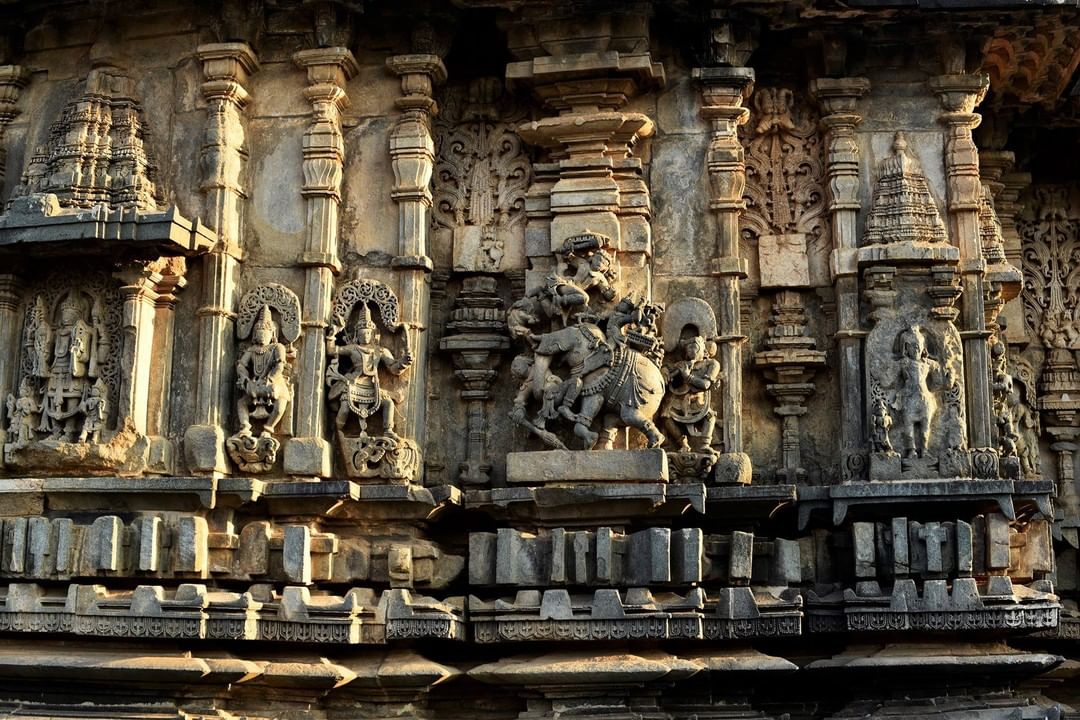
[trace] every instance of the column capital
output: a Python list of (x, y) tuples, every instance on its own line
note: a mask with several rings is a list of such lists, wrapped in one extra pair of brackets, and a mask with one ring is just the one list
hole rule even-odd
[(856, 101), (870, 92), (871, 84), (868, 79), (860, 77), (846, 77), (844, 78), (817, 78), (810, 83), (810, 93), (817, 101), (826, 115), (841, 114), (854, 114)]
[(748, 67), (699, 67), (692, 69), (692, 77), (698, 84), (702, 91), (706, 106), (722, 106), (739, 107), (744, 100), (752, 93), (755, 80), (755, 74), (753, 69)]
[(198, 46), (196, 54), (203, 63), (203, 73), (208, 81), (229, 81), (243, 83), (259, 68), (259, 63), (251, 47), (245, 43), (235, 42), (227, 43), (211, 43)]
[(432, 96), (434, 86), (443, 83), (447, 78), (447, 72), (442, 60), (437, 54), (414, 53), (392, 56), (386, 59), (386, 67), (401, 79), (402, 96), (395, 101), (399, 109), (406, 112), (415, 111), (433, 114), (437, 113), (437, 105)]
[(931, 90), (938, 95), (947, 116), (954, 115), (958, 116), (972, 114), (975, 108), (984, 98), (989, 88), (989, 76), (983, 73), (974, 74), (950, 74), (937, 76), (929, 79), (928, 84)]
[(359, 71), (359, 67), (351, 51), (343, 47), (332, 47), (303, 50), (293, 53), (292, 59), (296, 64), (307, 72), (309, 85), (316, 86), (322, 84), (328, 84), (343, 88), (347, 81), (356, 76)]

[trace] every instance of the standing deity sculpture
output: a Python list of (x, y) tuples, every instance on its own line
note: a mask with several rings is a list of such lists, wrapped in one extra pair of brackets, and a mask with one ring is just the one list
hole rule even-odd
[[(326, 342), (328, 399), (335, 406), (335, 426), (348, 474), (354, 477), (373, 478), (409, 482), (417, 478), (420, 460), (419, 451), (414, 441), (400, 436), (396, 430), (397, 398), (392, 390), (384, 385), (383, 373), (395, 377), (404, 375), (414, 362), (404, 325), (398, 320), (397, 297), (381, 282), (360, 279), (352, 281), (339, 290), (334, 302), (333, 323), (329, 329)], [(372, 313), (372, 306), (378, 309), (381, 322), (390, 332), (401, 335), (407, 345), (398, 357), (384, 344)], [(381, 422), (379, 428), (372, 427), (371, 419), (377, 416)]]
[[(242, 339), (250, 338), (250, 343), (242, 350), (236, 364), (236, 381), (239, 392), (236, 407), (240, 428), (226, 443), (231, 458), (245, 472), (260, 473), (269, 471), (275, 463), (281, 443), (275, 436), (293, 398), (291, 382), (290, 350), (282, 338), (291, 345), (299, 335), (299, 301), (292, 291), (280, 285), (270, 284), (253, 289), (242, 298), (236, 334)], [(273, 317), (275, 309), (282, 321), (280, 325)], [(262, 425), (259, 433), (255, 432), (254, 424)]]
[[(393, 438), (398, 437), (394, 431), (396, 403), (392, 395), (380, 386), (379, 371), (382, 367), (395, 376), (401, 375), (412, 366), (413, 358), (407, 349), (399, 360), (391, 351), (380, 344), (380, 335), (367, 306), (363, 305), (360, 309), (349, 340), (343, 346), (328, 341), (327, 352), (330, 359), (327, 374), (327, 381), (330, 387), (329, 398), (340, 401), (334, 424), (339, 432), (343, 431), (350, 417), (356, 416), (362, 431), (367, 432), (368, 418), (377, 412), (381, 412), (384, 434)], [(346, 359), (347, 369), (341, 370), (341, 358)]]
[(662, 369), (666, 387), (666, 394), (659, 413), (668, 443), (668, 458), (675, 476), (687, 480), (702, 480), (709, 476), (721, 455), (721, 448), (715, 447), (714, 438), (719, 415), (713, 408), (713, 395), (724, 379), (721, 365), (716, 358), (716, 319), (712, 308), (701, 298), (682, 298), (672, 303), (663, 316), (663, 339), (667, 362)]
[(9, 428), (10, 435), (9, 440), (12, 447), (17, 448), (25, 447), (33, 441), (35, 429), (39, 421), (39, 414), (42, 408), (37, 398), (30, 378), (23, 378), (20, 384), (18, 397), (9, 393), (7, 400), (8, 414), (10, 423)]
[(711, 446), (716, 422), (716, 414), (711, 407), (711, 394), (721, 375), (720, 363), (715, 359), (715, 344), (696, 334), (682, 344), (684, 359), (664, 368), (664, 375), (668, 387), (666, 401), (660, 412), (670, 439), (677, 439), (681, 452), (715, 453)]
[(56, 326), (51, 329), (51, 350), (48, 355), (43, 402), (39, 432), (48, 433), (52, 439), (76, 442), (86, 417), (83, 407), (83, 402), (98, 375), (98, 368), (108, 355), (111, 341), (104, 327), (101, 305), (95, 301), (90, 309), (85, 299), (73, 292), (66, 295), (60, 303)]
[(926, 456), (930, 440), (931, 421), (936, 408), (936, 403), (931, 387), (940, 372), (940, 364), (929, 355), (922, 330), (916, 325), (902, 333), (898, 340), (900, 344), (900, 356), (899, 361), (900, 377), (898, 404), (901, 416), (901, 434), (904, 458), (922, 458)]

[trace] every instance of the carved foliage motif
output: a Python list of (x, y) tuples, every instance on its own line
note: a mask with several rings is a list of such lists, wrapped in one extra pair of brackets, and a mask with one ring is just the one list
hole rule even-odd
[(46, 145), (35, 149), (13, 198), (36, 193), (54, 193), (63, 207), (89, 207), (96, 204), (133, 205), (142, 210), (156, 208), (157, 191), (154, 179), (156, 169), (146, 152), (147, 130), (134, 90), (134, 80), (111, 67), (92, 70), (86, 81), (84, 93), (67, 104), (60, 117), (51, 127)]
[(751, 121), (739, 130), (745, 147), (747, 185), (745, 192), (747, 207), (742, 222), (757, 235), (803, 233), (816, 240), (823, 236), (827, 228), (825, 214), (823, 144), (818, 130), (819, 120), (805, 99), (786, 88), (765, 87), (757, 89), (752, 98)]
[(1034, 213), (1021, 221), (1021, 232), (1023, 239), (1023, 300), (1025, 319), (1031, 337), (1037, 337), (1046, 348), (1080, 348), (1080, 222), (1067, 214), (1068, 196), (1066, 188), (1057, 186), (1042, 186), (1035, 189)]
[(440, 228), (451, 232), (454, 251), (455, 269), (478, 271), (501, 271), (516, 257), (523, 257), (524, 202), (531, 175), (531, 166), (513, 125), (501, 116), (496, 104), (501, 92), (501, 83), (493, 77), (473, 81), (468, 90), (468, 98), (464, 104), (457, 98), (451, 100), (435, 126), (436, 155), (433, 219), (437, 233)]
[(30, 291), (24, 318), (18, 395), (8, 399), (11, 428), (16, 445), (23, 446), (36, 440), (49, 438), (67, 442), (102, 442), (102, 433), (116, 426), (116, 406), (121, 383), (122, 301), (114, 284), (105, 273), (72, 274), (56, 273)]

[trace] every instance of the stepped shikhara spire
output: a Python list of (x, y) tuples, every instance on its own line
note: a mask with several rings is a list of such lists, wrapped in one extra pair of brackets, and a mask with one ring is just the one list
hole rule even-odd
[(897, 132), (893, 146), (893, 156), (882, 162), (871, 209), (867, 218), (863, 244), (888, 244), (902, 242), (942, 243), (947, 241), (946, 230), (935, 202), (930, 192), (927, 180), (916, 158), (909, 152), (906, 138), (902, 132)]
[(54, 193), (63, 207), (88, 207), (102, 203), (113, 206), (133, 205), (142, 210), (157, 210), (157, 192), (153, 178), (155, 169), (145, 150), (146, 128), (139, 103), (135, 99), (135, 81), (113, 68), (99, 68), (91, 71), (87, 79), (85, 92), (67, 105), (58, 120), (51, 126), (47, 144), (34, 152), (13, 197), (42, 193)]

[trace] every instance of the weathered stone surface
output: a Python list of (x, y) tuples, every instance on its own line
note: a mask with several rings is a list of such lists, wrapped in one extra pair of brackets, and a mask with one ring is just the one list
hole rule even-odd
[(1079, 124), (1070, 93), (1080, 61), (1080, 11), (1065, 2), (884, 4), (875, 0), (689, 4), (458, 0), (435, 7), (350, 2), (102, 3), (7, 0), (0, 40), (0, 634), (0, 716), (131, 718), (713, 719), (944, 718), (951, 720), (1055, 720), (1078, 704), (1071, 642), (1080, 636), (1080, 500), (1075, 469), (1080, 440), (1080, 193), (1069, 151)]

